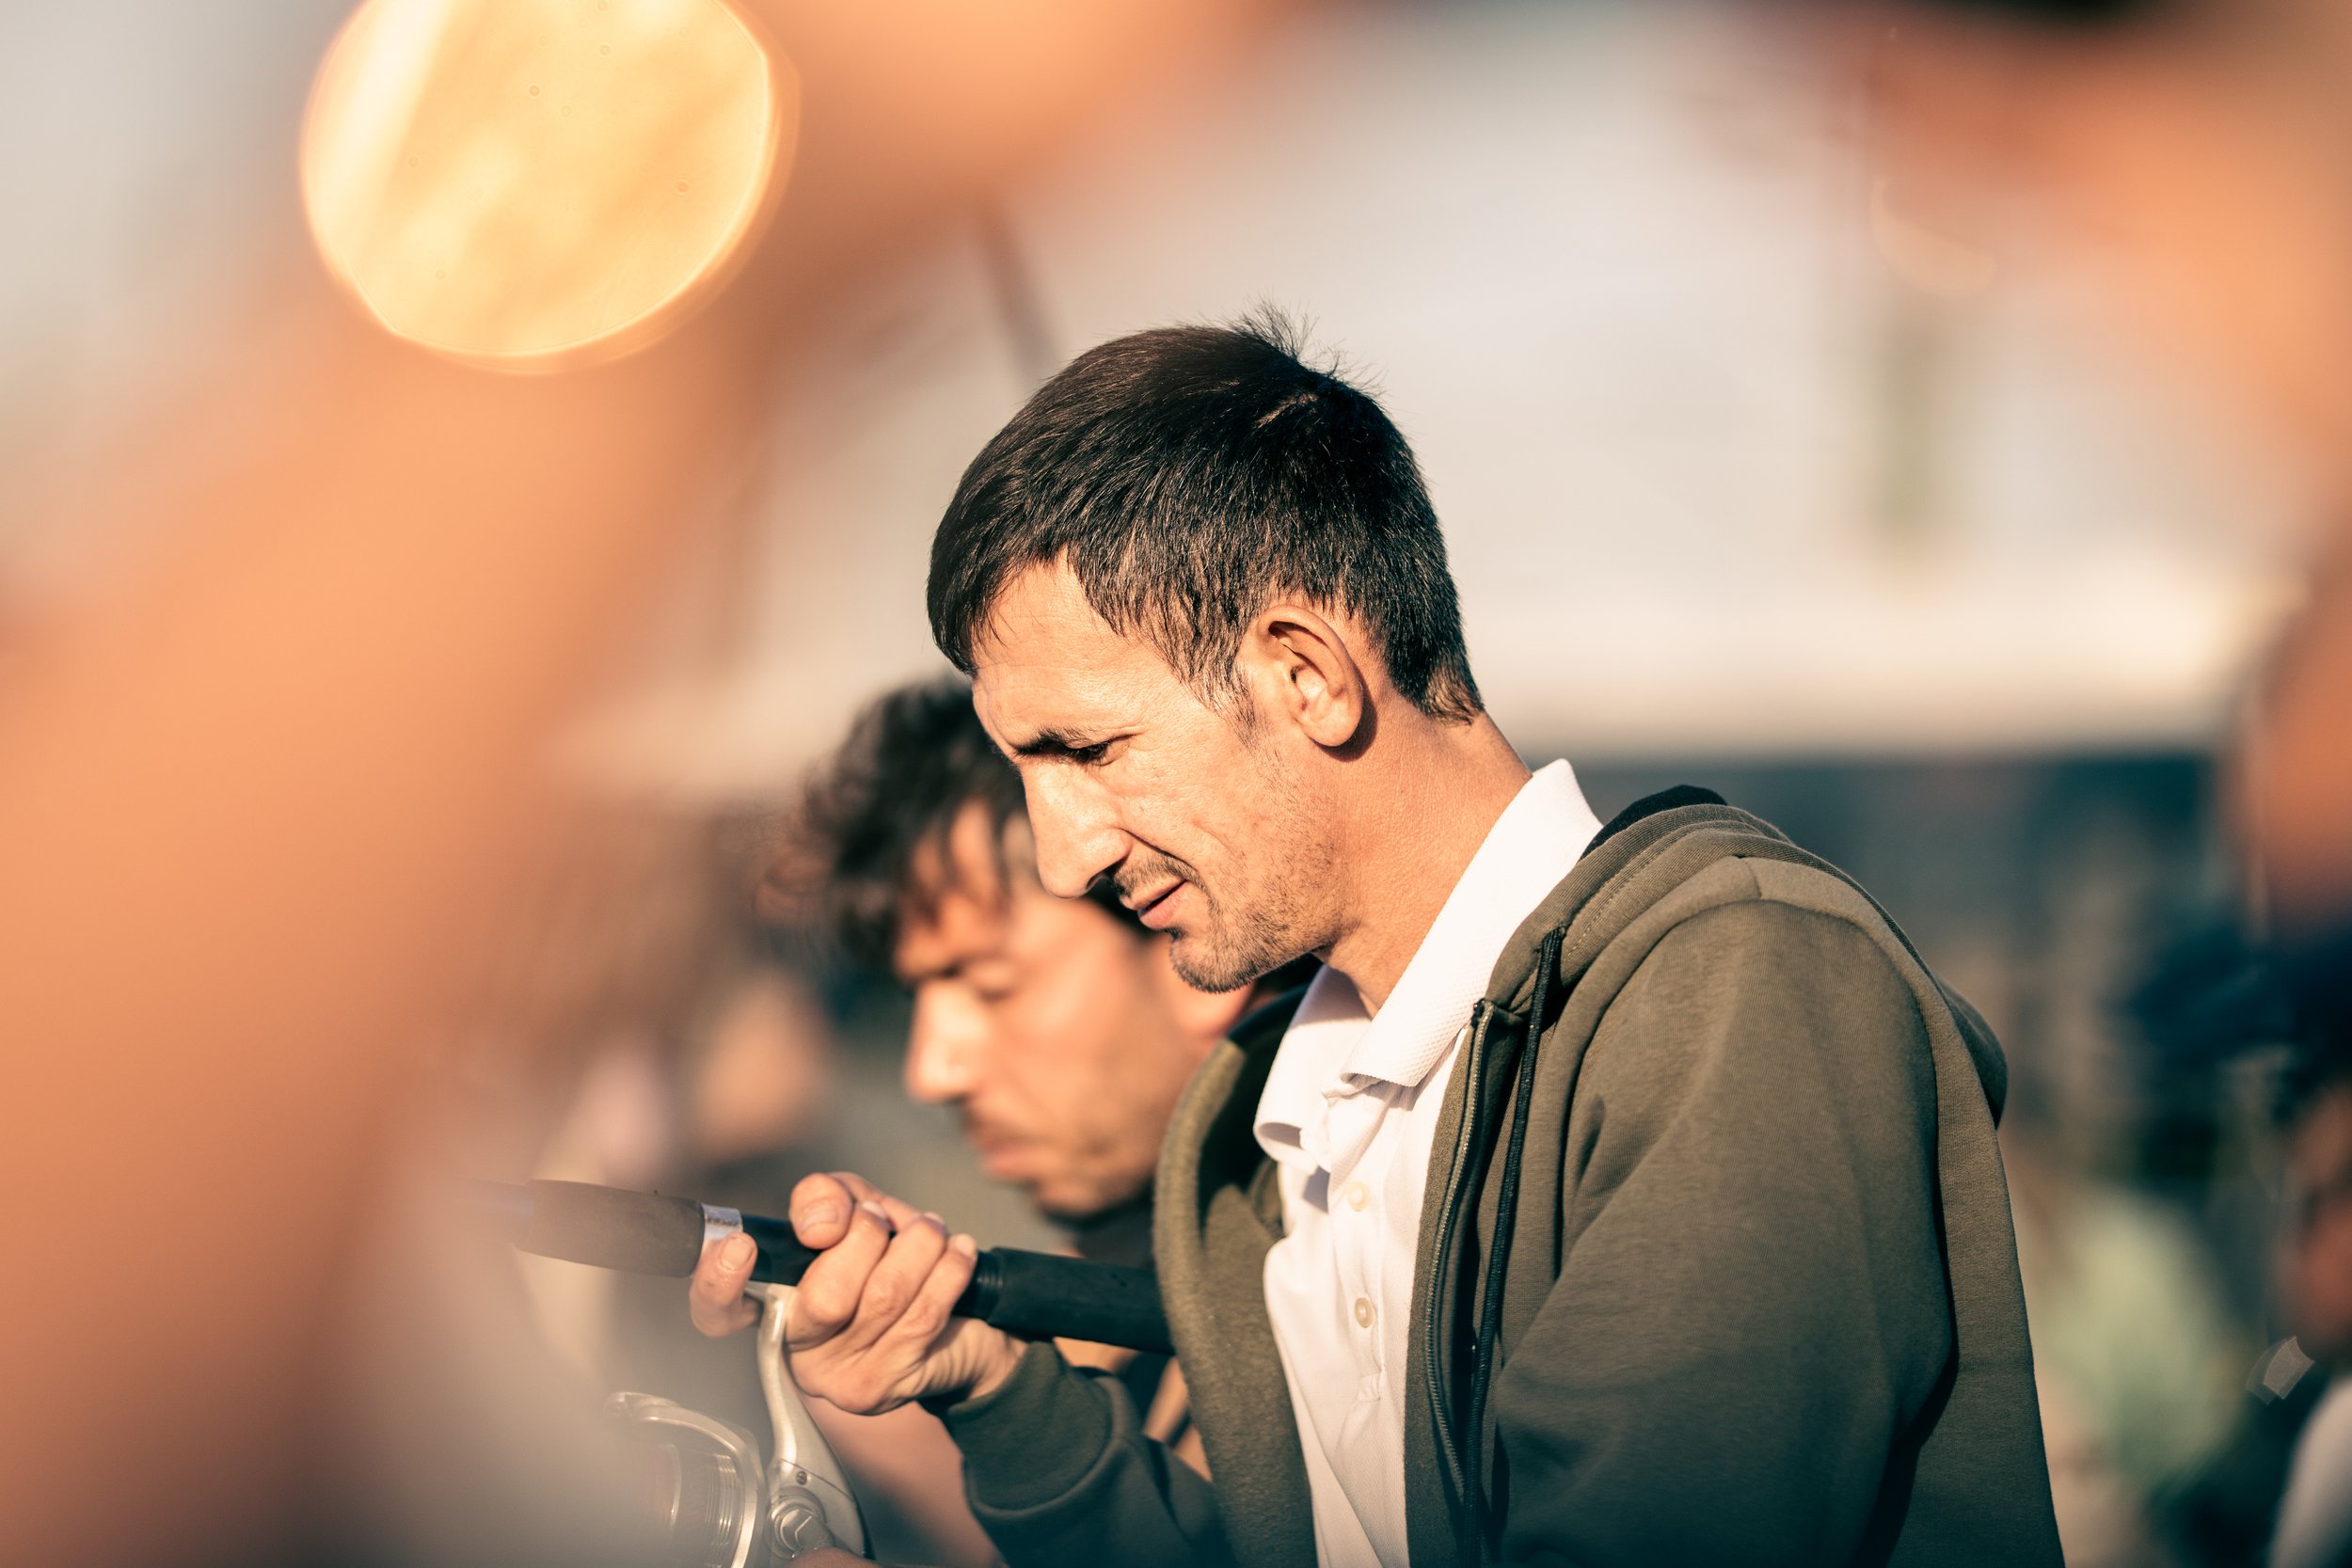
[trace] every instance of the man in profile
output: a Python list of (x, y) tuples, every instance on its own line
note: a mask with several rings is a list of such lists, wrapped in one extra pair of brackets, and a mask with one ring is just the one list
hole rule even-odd
[(1531, 773), (1479, 700), (1436, 516), (1407, 444), (1371, 397), (1303, 358), (1279, 322), (1148, 331), (1096, 347), (1045, 385), (969, 467), (934, 540), (929, 607), (940, 647), (973, 674), (978, 717), (1022, 773), (1040, 880), (1065, 898), (1114, 887), (1196, 988), (1220, 991), (1311, 953), (1326, 965), (1299, 1002), (1264, 1010), (1210, 1054), (1178, 1109), (1159, 1167), (1154, 1257), (1216, 1487), (1157, 1450), (1117, 1386), (949, 1309), (972, 1273), (975, 1244), (853, 1177), (811, 1177), (793, 1195), (798, 1235), (817, 1249), (787, 1329), (802, 1386), (846, 1409), (934, 1408), (964, 1452), (972, 1504), (1009, 1561), (1368, 1565), (1445, 1561), (2056, 1564), (2058, 1555), (1995, 1120), (2005, 1080), (1997, 1045), (1860, 889), (1762, 823), (1697, 790), (1669, 791), (1600, 824), (1565, 762)]

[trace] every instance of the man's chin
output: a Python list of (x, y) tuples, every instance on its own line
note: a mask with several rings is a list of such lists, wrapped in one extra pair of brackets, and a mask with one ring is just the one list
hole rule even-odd
[(1212, 993), (1225, 993), (1239, 990), (1279, 966), (1285, 959), (1263, 962), (1255, 958), (1212, 947), (1179, 931), (1169, 949), (1169, 962), (1180, 979), (1195, 990)]
[(1031, 1206), (1039, 1217), (1057, 1227), (1070, 1230), (1083, 1229), (1099, 1219), (1104, 1212), (1103, 1207), (1086, 1199), (1067, 1195), (1057, 1197), (1032, 1193), (1028, 1196)]
[(1150, 1209), (1148, 1180), (1114, 1191), (1101, 1189), (1027, 1189), (1032, 1208), (1041, 1218), (1082, 1238), (1093, 1231), (1118, 1227), (1139, 1216), (1148, 1236)]

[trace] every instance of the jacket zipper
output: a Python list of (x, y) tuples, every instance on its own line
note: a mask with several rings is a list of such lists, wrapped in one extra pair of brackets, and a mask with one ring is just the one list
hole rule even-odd
[[(1491, 1004), (1483, 999), (1474, 1006), (1470, 1040), (1456, 1074), (1467, 1085), (1466, 1103), (1441, 1198), (1433, 1264), (1441, 1278), (1457, 1222), (1460, 1199), (1482, 1130), (1482, 1081)], [(1458, 1442), (1452, 1429), (1446, 1395), (1446, 1338), (1439, 1304), (1433, 1298), (1425, 1324), (1424, 1373), (1430, 1391), (1439, 1450), (1455, 1496), (1466, 1497), (1468, 1479)]]

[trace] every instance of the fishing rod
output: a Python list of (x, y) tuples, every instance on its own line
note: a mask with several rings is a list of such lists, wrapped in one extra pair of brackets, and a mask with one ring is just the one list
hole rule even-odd
[[(800, 1243), (789, 1222), (684, 1198), (570, 1181), (533, 1180), (525, 1184), (480, 1183), (481, 1196), (517, 1248), (543, 1256), (625, 1272), (690, 1277), (708, 1243), (738, 1232), (751, 1236), (758, 1249), (750, 1277), (762, 1284), (796, 1285), (819, 1254)], [(1008, 1247), (979, 1251), (973, 1278), (953, 1307), (956, 1315), (978, 1319), (1023, 1338), (1067, 1338), (1164, 1354), (1174, 1354), (1153, 1272)]]

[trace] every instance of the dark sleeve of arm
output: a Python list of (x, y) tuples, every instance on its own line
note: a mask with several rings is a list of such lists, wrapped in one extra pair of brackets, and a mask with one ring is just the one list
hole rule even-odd
[(985, 1398), (946, 1407), (941, 1416), (965, 1457), (967, 1495), (975, 1513), (1010, 1568), (1088, 1562), (1158, 1565), (1226, 1564), (1231, 1561), (1210, 1485), (1160, 1444), (1143, 1435), (1133, 1402), (1116, 1377), (1072, 1367), (1052, 1345), (1031, 1345), (1008, 1383)]
[(1493, 1397), (1508, 1492), (1503, 1560), (1585, 1565), (1694, 1562), (1845, 1563), (1889, 1521), (1873, 1516), (1906, 1434), (1941, 1381), (1952, 1339), (1936, 1219), (1934, 1079), (1926, 1034), (1911, 991), (1871, 939), (1835, 918), (1760, 900), (1709, 909), (1664, 936), (1609, 1007), (1582, 1067), (1567, 1159), (1583, 1166), (1557, 1285), (1496, 1379)]

